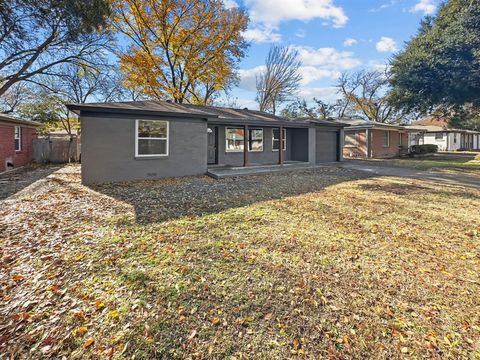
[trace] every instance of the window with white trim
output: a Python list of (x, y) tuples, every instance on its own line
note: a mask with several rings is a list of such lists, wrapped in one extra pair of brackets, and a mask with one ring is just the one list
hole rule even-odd
[(382, 146), (387, 148), (390, 147), (390, 131), (382, 131)]
[(249, 129), (249, 135), (248, 140), (249, 146), (248, 150), (253, 152), (258, 151), (260, 152), (263, 151), (263, 129)]
[(229, 152), (240, 152), (244, 151), (244, 145), (245, 141), (244, 136), (244, 129), (242, 128), (226, 128), (226, 151)]
[(357, 140), (357, 132), (345, 132), (345, 136), (344, 145), (347, 147), (355, 147), (358, 145)]
[(136, 120), (136, 133), (135, 156), (139, 157), (168, 156), (169, 121), (161, 120)]
[(401, 146), (403, 145), (403, 133), (398, 133), (399, 137), (398, 143), (400, 147)]
[(15, 126), (14, 131), (14, 135), (15, 151), (21, 151), (21, 137), (22, 133), (21, 128), (20, 126)]
[[(278, 128), (273, 128), (272, 139), (272, 151), (278, 151), (279, 149), (279, 138), (280, 132)], [(287, 129), (283, 128), (282, 143), (282, 148), (284, 152), (286, 149), (286, 130)]]
[(435, 139), (438, 140), (443, 140), (444, 136), (444, 134), (442, 133), (435, 133)]
[(453, 141), (455, 145), (457, 142), (457, 133), (454, 133), (453, 136)]

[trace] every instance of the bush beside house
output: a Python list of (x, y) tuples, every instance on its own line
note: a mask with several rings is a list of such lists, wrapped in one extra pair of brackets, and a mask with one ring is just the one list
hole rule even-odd
[(422, 145), (412, 145), (410, 148), (410, 155), (424, 155), (438, 152), (438, 146), (433, 144), (426, 144)]

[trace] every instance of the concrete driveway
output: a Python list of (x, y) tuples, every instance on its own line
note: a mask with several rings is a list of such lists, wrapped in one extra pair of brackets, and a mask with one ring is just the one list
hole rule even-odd
[(415, 169), (416, 168), (393, 166), (389, 166), (384, 163), (376, 163), (372, 161), (364, 160), (348, 160), (341, 163), (340, 167), (350, 169), (362, 171), (375, 174), (381, 176), (386, 176), (403, 177), (434, 181), (447, 184), (480, 188), (480, 176), (457, 173), (449, 173), (438, 171)]

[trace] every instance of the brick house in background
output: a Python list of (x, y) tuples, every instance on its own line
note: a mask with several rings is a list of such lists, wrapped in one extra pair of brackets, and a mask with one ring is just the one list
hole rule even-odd
[(41, 124), (37, 122), (19, 119), (11, 116), (0, 114), (0, 173), (9, 170), (23, 166), (30, 163), (33, 158), (33, 141), (37, 136), (37, 129)]
[(408, 150), (408, 130), (401, 126), (380, 123), (358, 118), (343, 118), (334, 121), (350, 125), (344, 129), (344, 137), (343, 156), (346, 158), (362, 158), (366, 159), (373, 158), (389, 158), (398, 156)]

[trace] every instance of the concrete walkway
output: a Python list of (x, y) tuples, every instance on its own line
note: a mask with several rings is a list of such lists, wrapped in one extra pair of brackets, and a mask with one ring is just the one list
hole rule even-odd
[(349, 160), (341, 163), (340, 167), (367, 172), (382, 176), (404, 177), (418, 179), (435, 181), (436, 182), (454, 185), (472, 187), (480, 189), (480, 175), (478, 176), (463, 174), (453, 174), (437, 171), (423, 170), (406, 167), (388, 166), (381, 164), (376, 164), (367, 160)]

